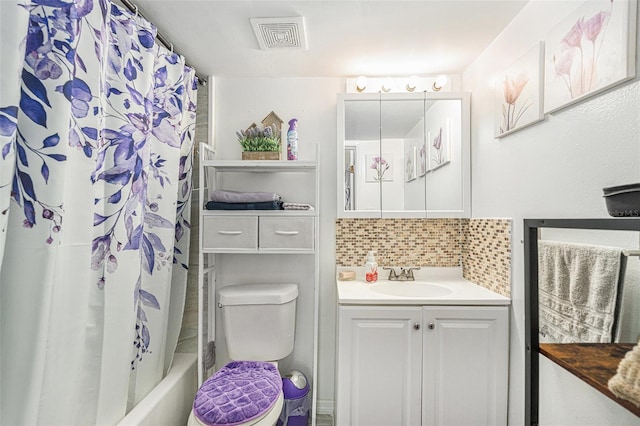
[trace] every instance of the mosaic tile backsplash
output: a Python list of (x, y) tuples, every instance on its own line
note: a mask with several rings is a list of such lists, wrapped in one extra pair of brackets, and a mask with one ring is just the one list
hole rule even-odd
[(368, 250), (375, 250), (378, 264), (382, 266), (457, 266), (461, 265), (462, 233), (462, 222), (458, 219), (336, 219), (336, 262), (338, 266), (362, 266), (366, 260)]
[(508, 297), (510, 293), (510, 260), (511, 248), (510, 237), (511, 221), (507, 219), (379, 219), (341, 218), (336, 220), (336, 266), (363, 266), (368, 250), (375, 250), (378, 264), (384, 266), (463, 267), (463, 273), (466, 279)]
[(464, 233), (466, 240), (463, 246), (463, 276), (468, 280), (504, 296), (510, 297), (511, 266), (511, 219), (471, 219), (466, 221)]

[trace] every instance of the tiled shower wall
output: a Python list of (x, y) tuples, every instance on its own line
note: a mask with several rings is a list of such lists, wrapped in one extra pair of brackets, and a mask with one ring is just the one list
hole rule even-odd
[(510, 296), (511, 228), (511, 221), (507, 219), (357, 219), (336, 219), (336, 266), (363, 266), (368, 250), (375, 250), (377, 262), (383, 266), (463, 267), (463, 276), (470, 281), (506, 296)]
[(198, 193), (199, 177), (199, 163), (198, 159), (199, 149), (199, 143), (208, 141), (208, 119), (209, 111), (207, 87), (198, 86), (194, 155), (192, 182), (191, 213), (190, 243), (189, 264), (185, 305), (181, 329), (178, 342), (177, 352), (197, 352), (198, 309), (198, 271), (199, 229), (199, 197)]

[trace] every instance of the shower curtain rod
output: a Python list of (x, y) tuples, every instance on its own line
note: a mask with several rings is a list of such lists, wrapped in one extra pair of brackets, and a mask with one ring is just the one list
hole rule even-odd
[[(151, 22), (148, 18), (141, 13), (137, 5), (135, 5), (132, 1), (128, 0), (119, 0), (126, 8), (137, 15), (142, 17), (148, 21)], [(156, 37), (160, 43), (162, 43), (165, 47), (169, 49), (173, 52), (175, 52), (173, 45), (173, 43), (169, 42), (163, 34), (157, 28)], [(203, 85), (203, 86), (207, 84), (207, 79), (201, 76), (196, 73), (196, 77), (199, 84)], [(187, 63), (187, 65), (195, 69), (196, 68)]]

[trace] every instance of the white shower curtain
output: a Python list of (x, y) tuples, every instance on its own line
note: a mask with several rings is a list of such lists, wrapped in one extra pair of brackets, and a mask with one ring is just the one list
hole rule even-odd
[(192, 154), (197, 83), (194, 70), (186, 66), (183, 58), (156, 44), (154, 26), (107, 0), (34, 0), (27, 2), (2, 0), (2, 49), (0, 115), (0, 329), (0, 425), (70, 425), (115, 424), (162, 379), (169, 367), (176, 345), (184, 304), (188, 258)]

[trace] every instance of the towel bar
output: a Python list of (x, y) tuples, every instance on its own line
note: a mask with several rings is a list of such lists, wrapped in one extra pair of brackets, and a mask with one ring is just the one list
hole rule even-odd
[(622, 251), (623, 255), (628, 256), (640, 256), (640, 250), (624, 250)]

